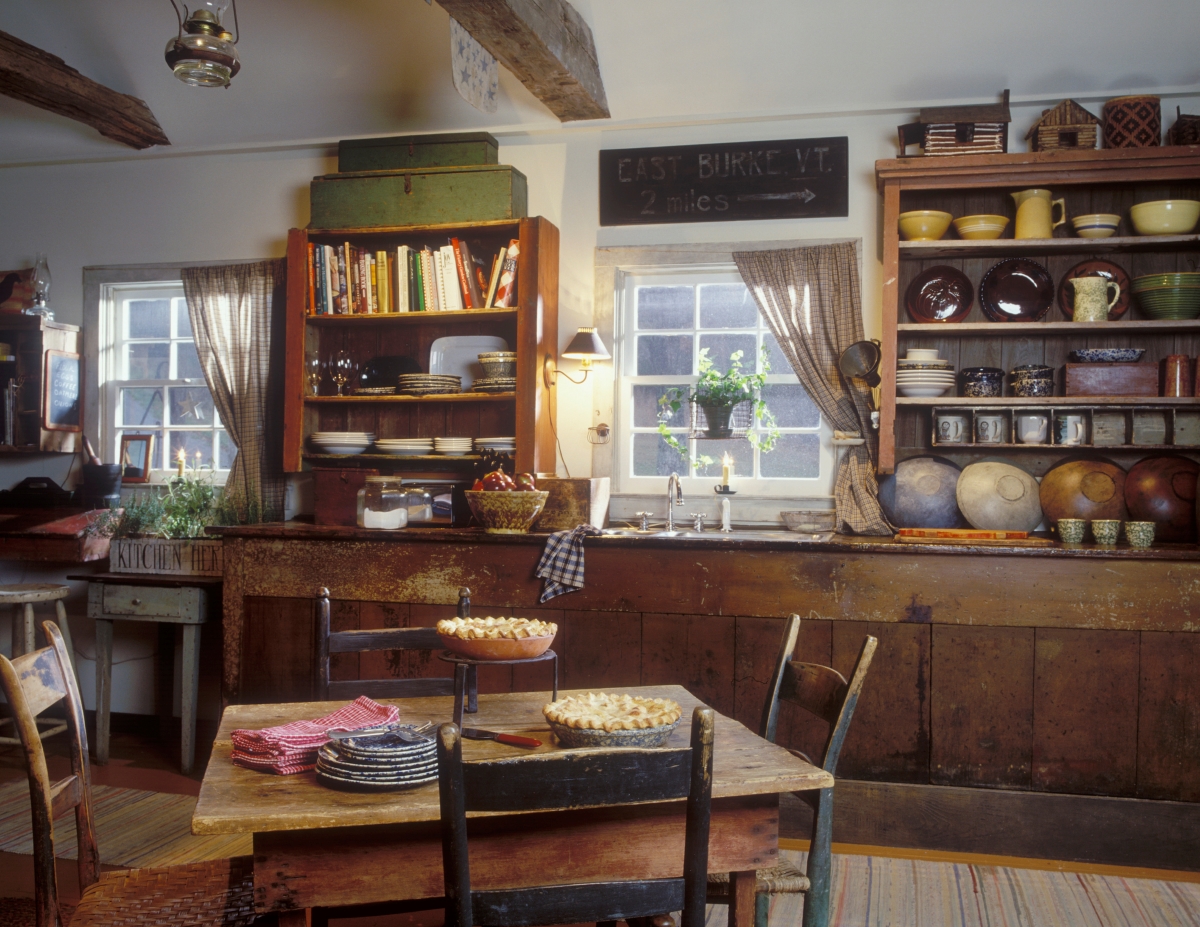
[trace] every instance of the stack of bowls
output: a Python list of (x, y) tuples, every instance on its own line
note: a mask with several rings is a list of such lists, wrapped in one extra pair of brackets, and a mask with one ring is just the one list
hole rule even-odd
[(1200, 218), (1200, 201), (1180, 199), (1178, 200), (1161, 200), (1136, 204), (1130, 208), (1130, 217), (1136, 231), (1142, 235), (1185, 235), (1192, 231)]
[(978, 398), (1001, 397), (1003, 390), (1004, 373), (1002, 369), (990, 367), (968, 367), (960, 370), (961, 386), (961, 395), (965, 397)]
[(966, 240), (989, 240), (998, 239), (1004, 231), (1009, 221), (1006, 216), (998, 215), (981, 214), (960, 217), (952, 221), (960, 237)]
[(1200, 315), (1200, 272), (1145, 274), (1133, 279), (1131, 289), (1143, 313), (1151, 319), (1170, 320), (1195, 319)]
[(941, 239), (948, 229), (952, 219), (951, 213), (934, 210), (916, 210), (901, 213), (898, 218), (899, 229), (904, 238), (909, 241), (929, 241)]
[(516, 374), (516, 362), (517, 356), (516, 352), (505, 351), (479, 353), (478, 358), (487, 378), (514, 378)]
[(309, 437), (309, 441), (317, 453), (336, 455), (357, 455), (366, 452), (374, 441), (374, 435), (370, 433), (354, 432), (314, 432)]
[(898, 392), (905, 397), (935, 397), (943, 395), (955, 387), (955, 374), (951, 361), (939, 358), (937, 349), (910, 349), (906, 357), (897, 361), (896, 379)]
[(1020, 397), (1045, 397), (1052, 396), (1054, 392), (1054, 385), (1053, 380), (1054, 368), (1043, 365), (1028, 364), (1014, 367), (1011, 372), (1013, 395)]
[(468, 437), (434, 437), (433, 444), (435, 453), (448, 456), (463, 456), (471, 452), (473, 445), (473, 439)]

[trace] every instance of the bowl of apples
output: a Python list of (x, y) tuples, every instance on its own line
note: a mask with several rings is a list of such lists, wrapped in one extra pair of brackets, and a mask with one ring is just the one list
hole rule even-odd
[(549, 492), (537, 490), (533, 475), (521, 472), (514, 479), (500, 469), (489, 473), (477, 481), (465, 494), (468, 504), (477, 522), (482, 525), (487, 533), (504, 534), (520, 534), (527, 533), (545, 505)]

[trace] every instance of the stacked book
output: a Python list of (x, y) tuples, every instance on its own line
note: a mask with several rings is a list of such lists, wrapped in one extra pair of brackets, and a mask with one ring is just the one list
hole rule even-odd
[(491, 257), (490, 264), (473, 252), (467, 241), (452, 237), (448, 243), (435, 249), (427, 245), (419, 249), (404, 244), (393, 249), (370, 250), (350, 242), (328, 244), (308, 243), (309, 315), (357, 315), (513, 307), (515, 303), (519, 240), (514, 238)]

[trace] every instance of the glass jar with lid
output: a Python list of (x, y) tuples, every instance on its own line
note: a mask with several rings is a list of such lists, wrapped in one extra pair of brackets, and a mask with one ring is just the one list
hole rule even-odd
[(405, 527), (409, 521), (408, 494), (399, 476), (367, 476), (364, 487), (357, 493), (357, 523), (359, 528), (380, 529), (397, 529)]

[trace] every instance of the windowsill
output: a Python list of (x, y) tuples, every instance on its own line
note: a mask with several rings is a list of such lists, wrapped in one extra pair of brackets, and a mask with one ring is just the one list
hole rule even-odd
[[(142, 486), (163, 486), (178, 475), (175, 469), (169, 470), (152, 470), (149, 482), (143, 483), (123, 483), (122, 489), (135, 489)], [(190, 470), (185, 474), (194, 480), (198, 478), (203, 481), (211, 481), (212, 485), (222, 487), (227, 483), (230, 470), (206, 470), (194, 471)]]

